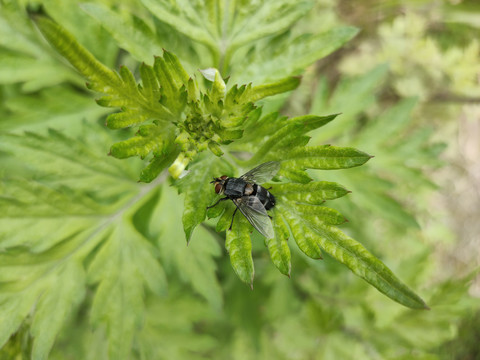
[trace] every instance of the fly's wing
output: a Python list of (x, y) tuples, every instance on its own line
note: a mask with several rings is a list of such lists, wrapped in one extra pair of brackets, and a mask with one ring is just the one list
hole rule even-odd
[(280, 168), (280, 162), (276, 161), (271, 161), (259, 165), (253, 169), (244, 174), (240, 178), (246, 181), (246, 182), (257, 183), (261, 184), (267, 182), (274, 177)]
[(268, 215), (264, 206), (258, 198), (254, 196), (244, 196), (233, 201), (250, 223), (264, 236), (268, 239), (272, 239), (274, 236), (274, 232), (272, 223)]

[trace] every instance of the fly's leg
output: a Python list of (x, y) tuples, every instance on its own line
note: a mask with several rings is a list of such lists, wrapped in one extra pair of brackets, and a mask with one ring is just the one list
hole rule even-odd
[(235, 208), (235, 210), (232, 216), (232, 218), (230, 226), (228, 230), (230, 231), (232, 228), (234, 217), (238, 209), (238, 208), (239, 207)]
[(212, 205), (207, 207), (206, 209), (212, 208), (216, 206), (216, 205), (222, 201), (230, 199), (228, 197), (224, 197), (224, 198), (219, 199), (216, 203)]

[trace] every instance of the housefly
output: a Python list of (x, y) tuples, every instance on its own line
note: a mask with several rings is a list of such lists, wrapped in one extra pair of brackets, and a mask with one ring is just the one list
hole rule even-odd
[(214, 204), (206, 209), (216, 206), (220, 202), (226, 200), (232, 200), (236, 206), (229, 229), (231, 231), (234, 217), (238, 208), (256, 230), (268, 239), (274, 238), (274, 233), (272, 223), (267, 212), (275, 206), (275, 197), (266, 189), (256, 183), (265, 183), (275, 176), (280, 167), (280, 162), (275, 161), (272, 161), (261, 164), (238, 178), (230, 177), (224, 175), (219, 178), (216, 178), (210, 183), (215, 185), (215, 193), (226, 196), (220, 199)]

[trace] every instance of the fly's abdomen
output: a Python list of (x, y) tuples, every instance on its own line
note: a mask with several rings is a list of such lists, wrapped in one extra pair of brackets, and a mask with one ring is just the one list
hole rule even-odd
[(266, 210), (269, 210), (275, 206), (275, 200), (276, 202), (274, 195), (272, 194), (267, 190), (261, 186), (260, 185), (256, 185), (256, 192), (255, 197), (256, 195), (264, 206)]

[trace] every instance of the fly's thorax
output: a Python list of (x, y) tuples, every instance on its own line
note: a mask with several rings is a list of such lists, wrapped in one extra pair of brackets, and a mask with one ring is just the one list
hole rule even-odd
[(246, 181), (240, 178), (228, 178), (228, 179), (225, 183), (225, 195), (231, 198), (238, 198), (244, 196), (244, 192), (247, 185)]

